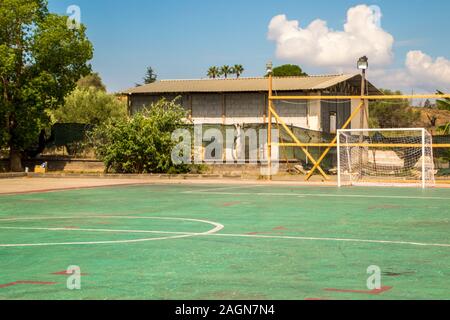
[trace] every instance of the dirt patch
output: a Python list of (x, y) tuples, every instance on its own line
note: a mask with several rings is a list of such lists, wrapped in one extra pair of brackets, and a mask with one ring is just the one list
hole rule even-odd
[(444, 110), (435, 109), (423, 108), (412, 108), (412, 109), (420, 112), (420, 119), (418, 124), (421, 128), (422, 127), (428, 128), (430, 125), (430, 118), (434, 117), (437, 119), (436, 122), (436, 126), (441, 126), (445, 125), (450, 122), (450, 111)]
[(417, 273), (414, 271), (397, 272), (392, 272), (386, 271), (388, 272), (382, 272), (382, 275), (391, 277), (395, 277), (405, 275), (409, 275)]
[(401, 209), (405, 208), (404, 206), (396, 205), (389, 205), (385, 204), (387, 205), (377, 205), (368, 207), (368, 210), (385, 209)]

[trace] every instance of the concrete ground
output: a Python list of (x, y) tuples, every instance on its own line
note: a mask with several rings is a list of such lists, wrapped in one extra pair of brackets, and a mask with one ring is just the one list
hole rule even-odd
[(72, 176), (68, 175), (30, 175), (21, 177), (12, 177), (0, 179), (0, 194), (13, 194), (22, 193), (45, 192), (64, 190), (88, 188), (113, 186), (124, 185), (151, 184), (222, 184), (273, 185), (300, 185), (323, 186), (336, 186), (335, 181), (325, 182), (306, 182), (301, 179), (285, 181), (276, 181), (258, 180), (252, 179), (244, 180), (240, 178), (206, 177), (199, 177), (173, 176), (169, 177), (137, 175), (133, 176), (102, 176), (76, 175)]
[[(332, 180), (326, 182), (316, 181), (305, 182), (301, 177), (295, 177), (298, 179), (282, 180), (276, 180), (280, 178), (275, 176), (273, 181), (251, 179), (231, 178), (211, 176), (205, 176), (189, 177), (181, 175), (177, 176), (157, 176), (141, 175), (119, 176), (109, 175), (100, 176), (78, 175), (58, 175), (54, 174), (42, 175), (36, 175), (32, 175), (17, 177), (11, 177), (0, 179), (0, 194), (12, 194), (42, 192), (101, 187), (110, 187), (122, 185), (157, 184), (222, 184), (263, 185), (307, 186), (325, 186), (336, 187), (336, 182)], [(450, 188), (450, 183), (438, 183), (437, 187), (442, 188)]]

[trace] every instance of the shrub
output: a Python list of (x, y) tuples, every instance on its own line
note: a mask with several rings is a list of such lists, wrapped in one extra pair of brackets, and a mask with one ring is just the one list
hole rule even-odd
[(101, 125), (94, 129), (91, 135), (96, 154), (105, 164), (106, 172), (125, 173), (179, 173), (189, 171), (189, 165), (174, 165), (171, 158), (172, 147), (176, 144), (172, 141), (171, 136), (173, 131), (183, 126), (186, 115), (186, 111), (176, 103), (176, 99), (171, 101), (162, 98), (161, 100), (140, 112), (129, 118), (119, 120)]

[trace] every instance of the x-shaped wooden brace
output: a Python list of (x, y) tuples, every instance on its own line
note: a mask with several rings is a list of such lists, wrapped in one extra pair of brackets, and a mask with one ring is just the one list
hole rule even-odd
[(277, 120), (277, 121), (281, 123), (281, 124), (288, 134), (294, 141), (295, 143), (299, 145), (302, 150), (311, 162), (314, 164), (314, 168), (318, 170), (326, 180), (328, 177), (326, 174), (308, 151), (302, 144), (292, 131), (289, 128), (286, 124), (280, 117), (271, 105), (269, 108), (271, 112)]
[[(327, 154), (328, 154), (332, 147), (334, 147), (337, 141), (337, 134), (334, 139), (332, 141), (328, 146), (319, 159), (315, 162), (313, 167), (309, 172), (306, 177), (305, 180), (309, 180), (317, 168), (322, 174), (323, 170), (320, 167), (320, 165), (323, 160)], [(360, 110), (364, 105), (364, 101), (362, 100), (358, 106), (352, 113), (345, 123), (344, 124), (341, 129), (346, 129), (349, 125), (354, 117), (358, 114)], [(328, 177), (323, 176), (327, 179)]]

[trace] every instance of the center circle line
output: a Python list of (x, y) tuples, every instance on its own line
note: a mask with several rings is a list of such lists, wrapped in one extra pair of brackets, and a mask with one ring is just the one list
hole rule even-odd
[[(135, 243), (151, 241), (183, 238), (214, 234), (224, 228), (222, 224), (206, 220), (197, 219), (164, 217), (153, 217), (131, 216), (79, 216), (75, 217), (31, 217), (9, 218), (0, 219), (0, 222), (23, 221), (55, 220), (68, 219), (93, 219), (97, 218), (118, 219), (143, 219), (166, 220), (183, 221), (198, 222), (212, 225), (215, 227), (205, 232), (193, 233), (187, 233), (165, 231), (139, 230), (121, 230), (101, 229), (85, 229), (87, 230), (64, 228), (41, 228), (38, 230), (58, 231), (92, 231), (113, 232), (136, 233), (146, 233), (175, 234), (172, 236), (154, 238), (147, 238), (127, 240), (92, 241), (80, 242), (66, 242), (44, 243), (7, 244), (0, 244), (0, 247), (22, 247), (45, 246), (81, 245), (108, 244)], [(0, 227), (0, 229), (14, 229), (33, 230), (25, 227)]]

